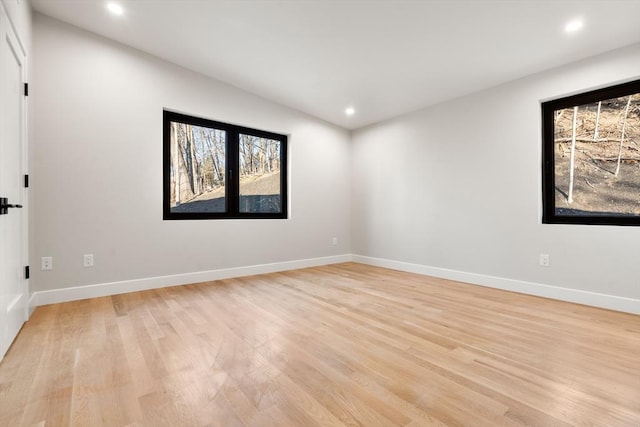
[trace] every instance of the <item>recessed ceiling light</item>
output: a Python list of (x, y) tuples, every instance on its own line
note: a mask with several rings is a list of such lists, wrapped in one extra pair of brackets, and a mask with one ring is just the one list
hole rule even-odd
[(346, 107), (345, 113), (347, 116), (351, 116), (355, 114), (355, 109), (352, 107), (348, 107), (347, 109)]
[(583, 27), (583, 22), (580, 20), (573, 20), (568, 23), (565, 27), (565, 31), (568, 33), (572, 33), (577, 31)]
[(124, 9), (120, 5), (116, 3), (111, 2), (107, 4), (107, 8), (112, 14), (117, 15), (121, 15), (124, 13)]

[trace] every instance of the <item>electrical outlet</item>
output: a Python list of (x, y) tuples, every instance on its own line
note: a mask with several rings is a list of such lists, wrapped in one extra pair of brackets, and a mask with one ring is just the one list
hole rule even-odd
[(539, 261), (540, 266), (547, 267), (551, 266), (550, 265), (550, 256), (547, 254), (540, 254)]
[(334, 246), (338, 244), (338, 240), (337, 237), (333, 237), (332, 242), (332, 243)]
[(53, 268), (53, 258), (50, 256), (46, 256), (48, 257), (41, 257), (41, 270), (52, 270)]
[(94, 265), (94, 258), (93, 254), (84, 254), (83, 257), (83, 266), (86, 268), (95, 266)]

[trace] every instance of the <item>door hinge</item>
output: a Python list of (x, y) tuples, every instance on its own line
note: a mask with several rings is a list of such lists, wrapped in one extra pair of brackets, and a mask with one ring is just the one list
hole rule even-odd
[(29, 176), (30, 175), (26, 174), (24, 176), (24, 186), (25, 188), (29, 188)]
[(29, 96), (29, 85), (28, 83), (24, 83), (24, 96)]
[(25, 266), (25, 279), (29, 279), (30, 277), (30, 271), (29, 266)]

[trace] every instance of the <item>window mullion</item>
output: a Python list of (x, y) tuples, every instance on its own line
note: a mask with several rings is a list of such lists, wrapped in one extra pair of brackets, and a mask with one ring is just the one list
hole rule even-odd
[(229, 177), (227, 187), (226, 185), (227, 209), (229, 214), (234, 217), (238, 217), (239, 207), (239, 149), (239, 132), (235, 129), (228, 130), (227, 148), (227, 172)]

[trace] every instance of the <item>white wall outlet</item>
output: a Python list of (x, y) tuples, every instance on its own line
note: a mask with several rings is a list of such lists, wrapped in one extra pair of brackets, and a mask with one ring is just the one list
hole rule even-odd
[(332, 243), (334, 246), (338, 244), (338, 240), (337, 237), (333, 237), (332, 242)]
[(41, 270), (52, 270), (53, 268), (53, 259), (51, 256), (47, 256), (45, 257), (41, 257)]
[(83, 266), (86, 268), (95, 266), (94, 265), (94, 255), (92, 254), (84, 254), (83, 257)]
[(550, 265), (550, 256), (547, 254), (540, 254), (539, 258), (539, 262), (540, 266), (547, 267), (551, 266)]

